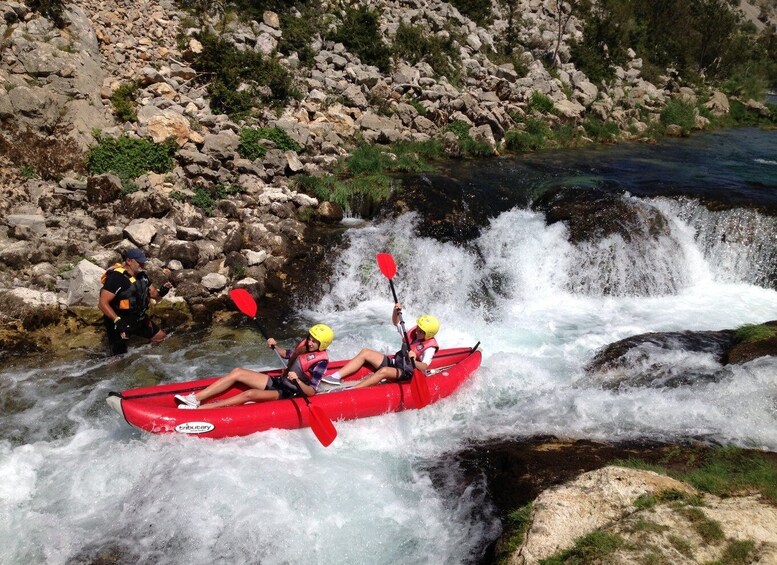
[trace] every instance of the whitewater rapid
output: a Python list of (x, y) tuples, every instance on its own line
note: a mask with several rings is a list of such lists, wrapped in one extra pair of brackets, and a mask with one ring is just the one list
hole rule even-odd
[(502, 529), (481, 480), (457, 486), (455, 469), (430, 471), (442, 455), (480, 441), (541, 435), (614, 441), (641, 438), (674, 441), (690, 438), (777, 451), (777, 389), (774, 358), (764, 358), (741, 366), (723, 367), (707, 355), (657, 351), (653, 359), (679, 372), (701, 368), (720, 374), (715, 380), (675, 387), (624, 385), (612, 389), (583, 371), (599, 347), (644, 332), (727, 329), (777, 318), (777, 292), (761, 287), (775, 232), (767, 217), (738, 218), (751, 238), (722, 243), (716, 231), (729, 223), (693, 203), (659, 199), (641, 201), (662, 211), (670, 221), (670, 235), (640, 248), (614, 237), (586, 250), (570, 245), (564, 225), (546, 226), (542, 215), (520, 207), (500, 214), (465, 246), (417, 237), (415, 228), (422, 219), (411, 213), (396, 220), (355, 227), (346, 232), (343, 250), (332, 257), (335, 273), (313, 302), (300, 305), (296, 327), (280, 337), (291, 342), (307, 324), (326, 322), (335, 329), (332, 357), (344, 359), (365, 346), (391, 353), (398, 348), (398, 336), (389, 323), (392, 305), (388, 284), (375, 265), (375, 252), (391, 252), (397, 261), (396, 289), (408, 320), (429, 312), (443, 321), (438, 340), (444, 346), (480, 345), (485, 357), (481, 369), (455, 395), (425, 409), (336, 424), (339, 438), (324, 449), (308, 430), (270, 431), (243, 438), (213, 441), (142, 434), (118, 419), (103, 402), (108, 391), (223, 373), (235, 366), (272, 366), (275, 358), (249, 329), (215, 331), (198, 343), (177, 335), (158, 348), (140, 347), (121, 360), (7, 365), (1, 374), (0, 491), (0, 563), (61, 563), (113, 558), (120, 563), (464, 563), (477, 561)]

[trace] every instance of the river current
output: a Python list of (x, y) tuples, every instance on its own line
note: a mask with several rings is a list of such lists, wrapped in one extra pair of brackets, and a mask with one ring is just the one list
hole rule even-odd
[[(224, 373), (235, 366), (273, 367), (275, 358), (251, 329), (219, 330), (203, 335), (174, 335), (159, 347), (140, 346), (116, 362), (103, 359), (8, 361), (0, 370), (0, 563), (353, 563), (464, 563), (477, 562), (502, 529), (482, 482), (458, 485), (456, 469), (428, 471), (447, 454), (482, 441), (543, 435), (613, 441), (637, 439), (680, 441), (691, 439), (777, 451), (777, 360), (765, 357), (740, 366), (721, 366), (711, 354), (657, 349), (635, 363), (634, 375), (658, 366), (675, 374), (711, 374), (715, 377), (671, 386), (623, 378), (616, 388), (584, 371), (599, 347), (644, 332), (730, 329), (777, 318), (777, 292), (771, 289), (777, 244), (777, 220), (763, 213), (777, 203), (777, 133), (745, 129), (700, 135), (653, 146), (629, 145), (539, 154), (457, 165), (443, 177), (421, 179), (431, 185), (448, 182), (463, 195), (462, 205), (481, 220), (476, 234), (463, 244), (422, 236), (426, 218), (414, 212), (389, 221), (354, 223), (331, 256), (335, 268), (329, 281), (295, 309), (288, 325), (270, 330), (288, 345), (311, 323), (326, 322), (336, 330), (331, 356), (345, 359), (366, 346), (390, 353), (398, 348), (398, 336), (389, 323), (392, 303), (388, 284), (373, 261), (376, 251), (391, 251), (397, 262), (396, 289), (409, 321), (428, 311), (442, 320), (439, 340), (443, 346), (470, 346), (480, 341), (484, 357), (481, 369), (454, 395), (425, 409), (336, 424), (338, 438), (328, 449), (321, 446), (309, 430), (270, 431), (228, 440), (201, 440), (186, 436), (152, 436), (130, 428), (103, 402), (108, 391)], [(621, 191), (637, 205), (658, 209), (668, 222), (669, 235), (647, 241), (613, 236), (595, 244), (571, 246), (563, 224), (546, 225), (543, 216), (529, 208), (530, 199), (549, 186), (594, 186)], [(727, 205), (712, 212), (697, 200), (710, 198)]]

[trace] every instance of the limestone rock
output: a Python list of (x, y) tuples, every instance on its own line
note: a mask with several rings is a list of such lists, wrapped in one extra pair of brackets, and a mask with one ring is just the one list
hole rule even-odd
[(85, 259), (80, 261), (72, 271), (68, 288), (67, 303), (68, 306), (79, 305), (96, 307), (98, 303), (100, 290), (102, 286), (101, 277), (106, 270)]

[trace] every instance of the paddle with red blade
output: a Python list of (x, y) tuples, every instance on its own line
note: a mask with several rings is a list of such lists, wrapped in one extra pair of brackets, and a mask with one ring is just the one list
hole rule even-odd
[[(301, 388), (298, 382), (294, 381), (300, 395), (306, 404), (309, 410), (309, 416), (310, 426), (314, 434), (323, 446), (327, 447), (332, 443), (337, 436), (337, 432), (331, 420), (323, 409), (319, 406), (312, 405), (310, 401)], [(257, 303), (247, 290), (241, 288), (231, 290), (229, 294), (231, 298), (239, 310), (254, 321), (265, 339), (269, 339), (266, 330), (256, 318), (258, 307)], [(286, 368), (285, 360), (281, 357), (279, 352), (274, 347), (273, 349), (283, 365)]]
[[(422, 408), (431, 402), (431, 397), (426, 376), (423, 372), (416, 368), (414, 370), (413, 377), (410, 382), (412, 392), (418, 408)], [(399, 303), (393, 282), (397, 269), (393, 256), (388, 253), (378, 253), (376, 256), (377, 263), (382, 273), (389, 281), (391, 290), (395, 304)], [(405, 347), (409, 350), (410, 346), (401, 311), (399, 311), (399, 319)]]

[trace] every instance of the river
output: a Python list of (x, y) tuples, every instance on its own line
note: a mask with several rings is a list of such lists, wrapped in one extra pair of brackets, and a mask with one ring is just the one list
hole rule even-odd
[[(666, 441), (698, 440), (777, 451), (777, 360), (766, 357), (741, 366), (722, 366), (709, 354), (656, 349), (635, 363), (634, 375), (659, 367), (663, 373), (713, 375), (688, 384), (628, 380), (611, 387), (583, 371), (597, 350), (608, 343), (643, 332), (726, 329), (777, 318), (777, 292), (768, 287), (777, 246), (775, 218), (739, 205), (753, 202), (770, 211), (777, 200), (777, 133), (742, 128), (653, 145), (622, 145), (456, 164), (443, 175), (422, 177), (418, 183), (461, 194), (463, 206), (478, 222), (466, 243), (423, 236), (426, 218), (414, 212), (386, 222), (355, 223), (332, 254), (333, 276), (274, 333), (288, 345), (311, 323), (324, 321), (335, 329), (332, 357), (346, 358), (365, 346), (388, 352), (398, 348), (398, 337), (389, 322), (392, 304), (387, 283), (373, 262), (376, 251), (390, 251), (398, 262), (396, 289), (409, 320), (429, 311), (443, 321), (438, 340), (445, 346), (482, 345), (483, 367), (454, 395), (425, 409), (336, 424), (339, 438), (324, 449), (309, 430), (273, 430), (248, 437), (215, 441), (178, 436), (153, 436), (133, 430), (104, 403), (108, 391), (219, 374), (235, 366), (268, 367), (275, 359), (250, 329), (218, 329), (203, 335), (174, 335), (159, 347), (141, 346), (117, 362), (80, 356), (73, 360), (11, 360), (0, 371), (0, 563), (187, 563), (476, 563), (502, 528), (481, 480), (459, 485), (456, 469), (438, 468), (445, 455), (478, 442), (543, 435), (613, 441), (643, 439)], [(526, 205), (544, 188), (565, 185), (629, 191), (625, 198), (659, 210), (669, 221), (670, 234), (654, 240), (630, 242), (616, 236), (600, 243), (572, 247), (563, 224), (548, 225)], [(695, 198), (713, 199), (726, 205), (712, 213)], [(748, 237), (723, 237), (736, 231)]]

